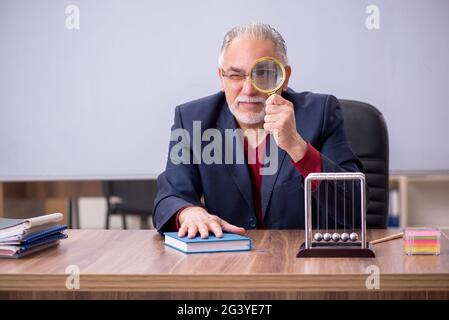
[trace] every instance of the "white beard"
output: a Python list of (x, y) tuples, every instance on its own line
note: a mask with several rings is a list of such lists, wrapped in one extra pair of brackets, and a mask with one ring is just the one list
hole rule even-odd
[(260, 112), (256, 113), (243, 113), (238, 110), (238, 102), (256, 102), (265, 103), (265, 99), (258, 97), (237, 97), (233, 104), (228, 104), (230, 111), (234, 116), (238, 122), (245, 124), (252, 125), (262, 123), (264, 119), (265, 115), (265, 108), (262, 108)]

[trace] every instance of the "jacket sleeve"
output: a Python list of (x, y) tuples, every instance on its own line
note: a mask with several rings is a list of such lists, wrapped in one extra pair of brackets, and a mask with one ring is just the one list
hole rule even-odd
[(163, 233), (167, 227), (169, 221), (181, 208), (192, 205), (201, 206), (201, 195), (203, 194), (197, 165), (192, 163), (193, 156), (191, 146), (189, 132), (183, 127), (181, 109), (178, 105), (175, 110), (174, 124), (171, 129), (171, 135), (166, 166), (165, 171), (158, 176), (158, 193), (155, 200), (153, 212), (153, 223), (159, 233)]

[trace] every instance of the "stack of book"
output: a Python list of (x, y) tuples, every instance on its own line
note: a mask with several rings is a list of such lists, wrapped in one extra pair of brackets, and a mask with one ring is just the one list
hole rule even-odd
[(58, 245), (60, 240), (68, 237), (64, 232), (67, 228), (67, 225), (58, 225), (64, 216), (60, 213), (55, 213), (26, 219), (14, 219), (0, 218), (0, 258), (18, 258), (24, 256)]

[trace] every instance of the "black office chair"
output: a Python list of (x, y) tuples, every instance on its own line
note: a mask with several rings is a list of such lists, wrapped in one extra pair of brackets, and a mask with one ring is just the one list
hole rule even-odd
[(382, 113), (373, 106), (362, 102), (347, 100), (339, 100), (342, 110), (345, 123), (346, 134), (354, 152), (359, 158), (364, 166), (366, 182), (368, 188), (369, 198), (367, 202), (367, 228), (385, 228), (387, 224), (389, 200), (389, 142), (387, 126)]
[(126, 215), (138, 215), (141, 219), (141, 228), (149, 228), (148, 222), (151, 215), (152, 217), (154, 200), (157, 193), (157, 180), (125, 180), (123, 181), (107, 181), (103, 183), (104, 194), (107, 202), (106, 223), (106, 229), (109, 229), (110, 223), (110, 216), (116, 214), (120, 214), (122, 217), (123, 228), (127, 230)]

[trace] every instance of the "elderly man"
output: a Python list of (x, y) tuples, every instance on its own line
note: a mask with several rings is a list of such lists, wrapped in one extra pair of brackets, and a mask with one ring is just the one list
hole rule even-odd
[[(172, 138), (166, 169), (158, 178), (159, 191), (154, 208), (154, 224), (159, 232), (179, 229), (179, 236), (193, 237), (199, 235), (205, 239), (211, 232), (219, 238), (225, 232), (242, 234), (249, 228), (289, 229), (304, 228), (304, 197), (303, 180), (310, 172), (331, 172), (362, 171), (361, 164), (352, 151), (345, 135), (343, 119), (338, 100), (333, 96), (306, 92), (297, 93), (287, 87), (292, 70), (288, 63), (285, 41), (281, 35), (269, 25), (252, 23), (235, 27), (225, 35), (219, 59), (218, 73), (222, 91), (213, 95), (178, 106), (175, 111), (175, 118), (172, 132), (180, 129), (195, 140), (195, 129), (203, 134), (212, 129), (226, 136), (226, 130), (237, 129), (242, 137), (230, 148), (229, 142), (214, 135), (215, 146), (222, 147), (224, 155), (215, 150), (213, 155), (223, 159), (235, 159), (232, 154), (229, 158), (226, 153), (243, 150), (245, 162), (239, 163), (200, 161), (201, 154), (191, 138), (185, 140), (181, 151), (186, 152), (194, 162), (174, 160), (172, 150), (178, 141)], [(263, 57), (272, 57), (280, 61), (285, 67), (285, 81), (279, 91), (270, 96), (255, 89), (248, 74), (255, 61)], [(266, 175), (260, 169), (266, 165), (266, 150), (270, 150), (271, 162), (276, 164), (275, 170), (270, 170)], [(203, 146), (204, 141), (199, 141), (199, 147)], [(257, 134), (245, 134), (250, 131)]]

